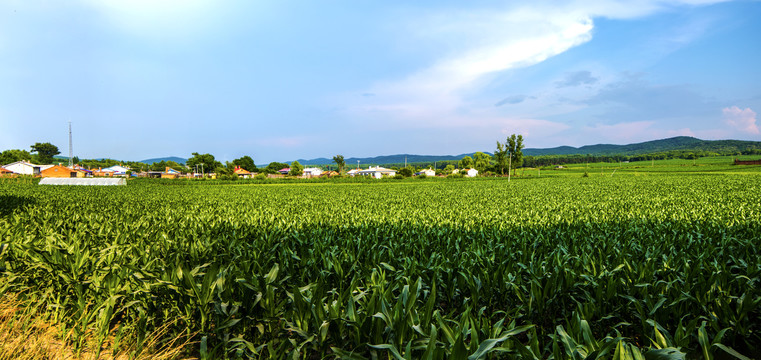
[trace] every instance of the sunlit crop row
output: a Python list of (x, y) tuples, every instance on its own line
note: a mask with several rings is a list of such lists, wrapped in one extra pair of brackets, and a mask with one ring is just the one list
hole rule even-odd
[(44, 303), (64, 327), (80, 337), (104, 334), (119, 326), (138, 338), (167, 322), (174, 322), (172, 336), (185, 333), (197, 339), (189, 353), (202, 357), (397, 359), (521, 358), (526, 359), (643, 358), (679, 358), (687, 353), (703, 356), (750, 356), (761, 352), (761, 249), (761, 176), (681, 175), (677, 176), (564, 178), (472, 181), (415, 181), (394, 183), (185, 186), (165, 186), (144, 182), (118, 188), (52, 187), (0, 182), (0, 226), (2, 290)]

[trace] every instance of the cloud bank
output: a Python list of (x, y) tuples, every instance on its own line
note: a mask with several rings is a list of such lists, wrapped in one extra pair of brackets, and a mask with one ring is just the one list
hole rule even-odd
[(757, 135), (761, 133), (756, 123), (756, 118), (757, 114), (749, 108), (741, 109), (736, 106), (722, 108), (723, 118), (725, 123), (735, 130), (738, 130), (744, 133)]

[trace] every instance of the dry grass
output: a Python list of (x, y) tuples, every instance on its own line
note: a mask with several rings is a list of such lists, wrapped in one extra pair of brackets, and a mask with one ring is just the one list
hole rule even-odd
[[(193, 359), (187, 356), (187, 350), (191, 344), (189, 336), (181, 336), (169, 341), (163, 340), (170, 324), (153, 332), (138, 349), (128, 337), (117, 336), (115, 329), (101, 345), (96, 336), (88, 336), (83, 347), (78, 351), (69, 343), (71, 332), (61, 336), (61, 332), (45, 312), (40, 312), (38, 307), (25, 303), (13, 295), (4, 294), (0, 299), (0, 360), (33, 360), (76, 360), (123, 359), (148, 360)], [(114, 347), (116, 341), (121, 344)], [(101, 351), (97, 351), (99, 346)]]

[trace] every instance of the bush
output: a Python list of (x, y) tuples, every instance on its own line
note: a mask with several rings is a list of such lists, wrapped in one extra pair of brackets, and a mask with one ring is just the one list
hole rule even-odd
[(411, 177), (413, 173), (411, 169), (409, 168), (403, 168), (399, 170), (398, 173), (399, 174), (405, 177)]

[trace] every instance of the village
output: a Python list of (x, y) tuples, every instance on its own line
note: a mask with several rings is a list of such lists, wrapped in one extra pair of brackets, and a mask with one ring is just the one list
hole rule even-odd
[[(117, 165), (105, 168), (89, 169), (76, 165), (65, 166), (60, 163), (56, 164), (40, 165), (23, 160), (0, 166), (0, 175), (5, 177), (28, 176), (46, 178), (81, 178), (104, 177), (140, 178), (181, 179), (208, 178), (217, 180), (218, 174), (213, 172), (183, 172), (167, 166), (164, 171), (147, 171), (133, 172), (129, 166)], [(251, 172), (236, 165), (232, 170), (233, 177), (247, 179), (256, 177), (263, 178), (283, 178), (288, 177), (307, 178), (332, 177), (342, 175), (338, 172), (315, 167), (303, 168), (299, 174), (288, 167), (278, 170), (276, 174)], [(365, 170), (359, 167), (346, 172), (345, 176), (361, 176), (379, 179), (386, 177), (396, 177), (400, 170), (386, 168), (379, 166), (368, 166)], [(472, 168), (459, 170), (455, 168), (446, 174), (437, 173), (434, 169), (430, 168), (415, 172), (413, 176), (444, 176), (461, 173), (463, 176), (470, 177), (478, 176), (478, 170)]]

